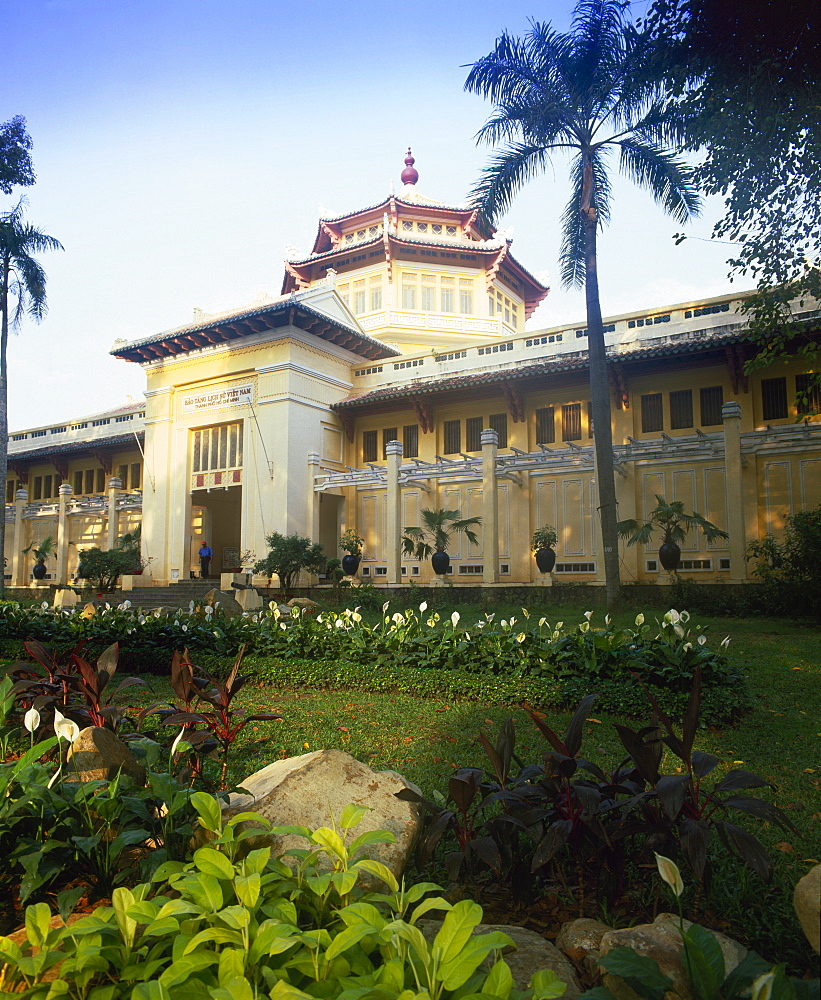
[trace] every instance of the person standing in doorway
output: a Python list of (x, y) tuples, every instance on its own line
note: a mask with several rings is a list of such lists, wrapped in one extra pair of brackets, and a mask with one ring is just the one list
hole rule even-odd
[(210, 563), (213, 553), (211, 548), (207, 544), (205, 540), (203, 539), (198, 553), (200, 561), (201, 573), (201, 579), (208, 579)]

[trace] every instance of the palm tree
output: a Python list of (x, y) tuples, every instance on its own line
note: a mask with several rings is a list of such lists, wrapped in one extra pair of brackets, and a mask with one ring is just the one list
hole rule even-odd
[(520, 187), (549, 167), (556, 153), (569, 155), (572, 193), (563, 217), (563, 237), (560, 262), (563, 285), (585, 287), (591, 399), (608, 608), (615, 609), (620, 597), (617, 522), (609, 390), (597, 272), (597, 232), (609, 219), (611, 192), (607, 159), (618, 149), (620, 170), (651, 193), (662, 208), (681, 223), (698, 213), (700, 204), (690, 168), (665, 145), (665, 137), (675, 136), (677, 124), (656, 85), (642, 79), (643, 40), (624, 20), (622, 0), (579, 0), (570, 33), (557, 33), (547, 24), (535, 23), (521, 40), (503, 33), (491, 53), (472, 65), (464, 88), (494, 101), (495, 110), (476, 137), (491, 144), (501, 143), (471, 194), (485, 222), (491, 224), (508, 209)]
[(453, 535), (462, 532), (473, 546), (478, 545), (478, 537), (472, 529), (481, 525), (481, 517), (462, 518), (460, 510), (437, 508), (435, 509), (422, 509), (420, 513), (422, 522), (422, 526), (406, 527), (403, 532), (402, 543), (404, 554), (420, 560), (431, 557), (434, 570), (437, 574), (447, 572), (449, 558), (446, 553)]
[[(8, 329), (17, 327), (26, 312), (39, 323), (47, 311), (45, 271), (32, 254), (49, 250), (64, 249), (58, 240), (41, 232), (23, 219), (24, 200), (22, 198), (13, 210), (0, 216), (0, 482), (5, 490), (8, 466), (7, 366)], [(5, 566), (5, 498), (0, 507), (0, 567)], [(4, 586), (3, 574), (0, 572), (0, 593)]]

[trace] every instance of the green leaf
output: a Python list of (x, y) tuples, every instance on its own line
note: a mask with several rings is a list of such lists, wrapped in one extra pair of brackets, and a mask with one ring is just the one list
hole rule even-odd
[(228, 979), (219, 987), (209, 989), (209, 996), (218, 1000), (255, 1000), (255, 994), (250, 982), (244, 977), (236, 976)]
[(28, 939), (32, 946), (41, 949), (45, 947), (51, 918), (51, 912), (49, 906), (45, 903), (37, 903), (26, 908), (25, 923)]
[(170, 994), (164, 984), (157, 980), (149, 982), (135, 984), (132, 991), (132, 1000), (170, 1000)]
[(373, 843), (394, 843), (396, 838), (393, 834), (388, 831), (383, 830), (365, 831), (352, 841), (348, 849), (349, 856), (352, 856), (363, 847)]
[(335, 856), (341, 860), (347, 860), (348, 854), (344, 842), (338, 833), (330, 828), (326, 827), (320, 827), (313, 832), (310, 839), (315, 843), (322, 847), (329, 853)]
[(544, 969), (536, 971), (531, 978), (530, 985), (533, 992), (532, 1000), (550, 1000), (564, 995), (567, 989), (567, 985), (552, 969)]
[(455, 955), (450, 959), (442, 963), (440, 969), (440, 977), (446, 990), (456, 990), (465, 984), (492, 950), (500, 950), (505, 947), (513, 946), (513, 941), (509, 936), (500, 932), (491, 932), (475, 936), (470, 936)]
[(262, 874), (266, 867), (271, 856), (271, 850), (268, 846), (250, 851), (243, 861), (242, 866), (243, 874), (248, 875), (253, 873)]
[(663, 1000), (664, 994), (673, 987), (672, 980), (661, 972), (655, 959), (639, 955), (632, 948), (621, 947), (612, 950), (599, 958), (599, 964), (615, 975), (625, 979), (634, 990), (648, 1000)]
[(725, 977), (725, 964), (721, 949), (714, 935), (700, 925), (694, 924), (682, 933), (684, 948), (684, 965), (696, 993), (703, 1000), (716, 1000)]
[(397, 891), (399, 887), (397, 880), (393, 874), (383, 863), (369, 859), (362, 859), (354, 864), (353, 869), (365, 871), (376, 876), (386, 883), (393, 892)]
[[(171, 963), (162, 973), (158, 980), (166, 987), (173, 987), (182, 984), (194, 974), (218, 962), (218, 956), (216, 952), (208, 951), (202, 948), (198, 949), (197, 954), (187, 954), (190, 941), (185, 948), (186, 954)], [(201, 938), (200, 944), (207, 943), (208, 938), (202, 938), (203, 934), (207, 934), (211, 931), (205, 931), (196, 936)]]
[(499, 959), (492, 967), (482, 987), (482, 992), (500, 998), (500, 1000), (507, 1000), (513, 987), (513, 978), (510, 970), (505, 960)]
[(224, 902), (222, 888), (219, 880), (209, 875), (200, 873), (186, 877), (176, 882), (175, 887), (185, 896), (189, 897), (206, 911), (215, 912), (222, 908)]
[(442, 965), (453, 960), (457, 956), (471, 936), (473, 929), (481, 922), (483, 914), (482, 909), (479, 905), (469, 900), (464, 900), (457, 902), (446, 915), (441, 928), (434, 939), (432, 953), (438, 964)]
[(232, 880), (235, 875), (234, 867), (227, 857), (212, 847), (202, 847), (194, 852), (193, 859), (197, 868), (205, 874), (224, 879)]
[(197, 812), (201, 825), (207, 830), (218, 835), (222, 830), (222, 811), (218, 800), (213, 796), (204, 792), (198, 791), (191, 796), (191, 803)]
[(254, 908), (257, 904), (259, 898), (261, 887), (261, 876), (255, 872), (249, 875), (238, 875), (234, 881), (234, 887), (238, 900), (244, 905), (250, 908)]
[(370, 811), (367, 807), (350, 803), (342, 809), (339, 819), (339, 824), (342, 829), (350, 829), (356, 826), (367, 812)]
[(374, 933), (374, 928), (366, 923), (346, 927), (335, 936), (331, 944), (325, 952), (325, 958), (329, 961), (335, 958), (356, 944), (364, 938)]

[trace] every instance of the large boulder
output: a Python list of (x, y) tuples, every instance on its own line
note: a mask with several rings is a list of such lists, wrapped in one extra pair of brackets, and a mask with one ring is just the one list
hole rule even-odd
[(302, 609), (318, 608), (321, 605), (307, 598), (297, 598), (299, 597), (290, 599), (287, 603), (288, 607), (296, 607)]
[[(343, 751), (330, 749), (316, 751), (273, 763), (245, 779), (239, 786), (248, 794), (232, 793), (225, 811), (228, 816), (249, 810), (259, 813), (276, 826), (297, 825), (312, 829), (332, 825), (347, 804), (365, 805), (369, 810), (360, 822), (348, 835), (348, 842), (364, 832), (384, 829), (394, 835), (394, 843), (368, 845), (365, 855), (386, 865), (397, 878), (401, 876), (421, 827), (422, 815), (419, 805), (397, 799), (395, 793), (406, 787), (415, 788), (399, 774), (390, 770), (375, 772)], [(306, 841), (297, 835), (265, 836), (276, 856), (291, 848), (306, 848)]]
[(817, 953), (821, 951), (821, 864), (816, 864), (795, 886), (793, 899), (795, 911), (804, 932), (810, 944)]
[[(631, 947), (637, 954), (655, 959), (662, 973), (669, 977), (674, 983), (673, 995), (682, 1000), (698, 1000), (693, 993), (685, 970), (679, 917), (670, 913), (663, 913), (658, 915), (653, 923), (608, 932), (602, 937), (599, 950), (601, 957), (617, 947)], [(712, 931), (722, 950), (725, 964), (725, 975), (730, 973), (741, 961), (748, 952), (743, 946), (723, 934)], [(638, 994), (620, 977), (607, 973), (602, 982), (618, 1000), (638, 1000)], [(692, 924), (686, 920), (682, 923), (686, 930)]]
[(111, 780), (121, 773), (127, 775), (140, 784), (144, 784), (146, 776), (145, 768), (138, 762), (125, 744), (112, 731), (99, 727), (87, 727), (81, 731), (68, 752), (66, 777), (67, 781), (75, 778), (83, 783), (98, 780)]
[(575, 962), (588, 968), (593, 968), (597, 964), (602, 938), (613, 929), (600, 921), (590, 918), (579, 918), (562, 924), (555, 941), (556, 947), (569, 956)]
[(263, 604), (262, 599), (256, 589), (249, 587), (235, 591), (235, 599), (239, 606), (245, 611), (254, 611), (262, 608)]
[(241, 616), (243, 612), (243, 608), (234, 597), (233, 595), (215, 588), (206, 593), (203, 599), (204, 604), (220, 610), (226, 617), (233, 618)]
[(75, 607), (79, 602), (79, 598), (73, 589), (66, 587), (58, 587), (54, 592), (53, 608), (58, 609)]

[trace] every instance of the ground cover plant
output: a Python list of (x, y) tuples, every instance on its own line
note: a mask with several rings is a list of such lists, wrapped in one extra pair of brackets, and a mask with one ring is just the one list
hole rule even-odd
[[(808, 739), (813, 713), (819, 714), (817, 635), (814, 630), (759, 620), (718, 625), (732, 634), (723, 654), (735, 671), (750, 672), (752, 693), (759, 698), (752, 712), (729, 727), (699, 727), (692, 740), (695, 751), (718, 758), (709, 783), (722, 783), (730, 772), (750, 769), (776, 787), (762, 790), (761, 799), (784, 808), (798, 830), (794, 833), (766, 823), (753, 830), (775, 861), (774, 879), (768, 887), (754, 874), (748, 875), (720, 843), (710, 848), (715, 878), (700, 901), (694, 900), (695, 881), (686, 905), (698, 904), (705, 919), (753, 945), (766, 957), (787, 957), (795, 969), (807, 962), (789, 902), (791, 887), (819, 854), (817, 802), (820, 776), (815, 745)], [(275, 684), (250, 680), (236, 697), (236, 710), (249, 714), (272, 712), (284, 716), (280, 723), (259, 722), (246, 726), (238, 735), (229, 757), (228, 782), (234, 783), (271, 760), (326, 746), (338, 746), (375, 767), (395, 767), (419, 785), (427, 797), (446, 792), (449, 780), (463, 767), (491, 771), (479, 732), (494, 746), (507, 717), (514, 717), (517, 733), (516, 752), (526, 765), (542, 761), (546, 742), (528, 713), (511, 708), (517, 692), (496, 674), (481, 678), (480, 700), (465, 700), (435, 691), (435, 678), (477, 678), (473, 673), (424, 669), (423, 675), (432, 678), (429, 698), (422, 698), (388, 681), (384, 695), (378, 690), (382, 669), (359, 670), (359, 677), (337, 670), (336, 683), (309, 683), (335, 664), (281, 657), (284, 673)], [(606, 715), (597, 704), (582, 726), (584, 754), (606, 772), (624, 758), (625, 750), (612, 723), (638, 730), (636, 718)], [(651, 911), (659, 899), (642, 884), (641, 861), (635, 886), (612, 902), (611, 918), (626, 921)], [(577, 915), (578, 899), (572, 899), (559, 879), (541, 884), (549, 914)], [(135, 710), (172, 697), (169, 682), (151, 677), (152, 692), (135, 687), (128, 694)], [(531, 705), (545, 724), (558, 733), (568, 726), (569, 716), (548, 706)], [(465, 608), (457, 624), (442, 612), (454, 632), (461, 623), (470, 631), (487, 618), (478, 608), (471, 620)], [(514, 609), (499, 609), (515, 642), (517, 635)], [(636, 628), (633, 614), (614, 620), (613, 630)], [(680, 764), (666, 747), (665, 772), (672, 775)], [(580, 623), (591, 626), (573, 633), (583, 638), (598, 624), (579, 613)], [(375, 629), (398, 613), (390, 610), (371, 618)], [(472, 888), (485, 895), (491, 884), (477, 876)], [(439, 855), (432, 861), (436, 877), (447, 878)], [(333, 623), (323, 630), (331, 637), (342, 630)], [(321, 690), (349, 682), (349, 690)], [(695, 641), (695, 649), (721, 644)], [(684, 631), (696, 626), (670, 620)], [(218, 770), (208, 763), (215, 784)]]

